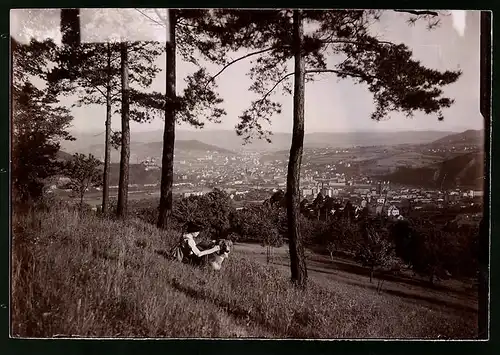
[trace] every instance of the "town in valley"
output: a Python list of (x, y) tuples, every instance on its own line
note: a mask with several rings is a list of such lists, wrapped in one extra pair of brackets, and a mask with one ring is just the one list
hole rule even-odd
[[(318, 142), (305, 147), (300, 182), (301, 199), (310, 204), (320, 195), (324, 198), (330, 197), (341, 211), (348, 200), (358, 211), (366, 207), (373, 214), (402, 219), (409, 213), (439, 213), (440, 209), (454, 210), (457, 220), (475, 223), (482, 217), (484, 168), (483, 145), (483, 131), (468, 130), (460, 133), (433, 132), (438, 138), (430, 142), (389, 145), (349, 145), (349, 139), (339, 148), (334, 143)], [(279, 190), (285, 191), (288, 156), (288, 151), (270, 143), (268, 150), (263, 142), (259, 148), (240, 146), (233, 150), (195, 140), (180, 140), (176, 141), (174, 179), (174, 195), (178, 197), (199, 196), (209, 192), (216, 188), (227, 192), (237, 209), (241, 209), (250, 204), (261, 204)], [(130, 199), (158, 198), (161, 174), (161, 151), (159, 143), (134, 143), (132, 139), (129, 191)], [(85, 197), (95, 211), (100, 207), (101, 187), (90, 187)], [(71, 190), (65, 188), (66, 177), (59, 177), (50, 187), (51, 192), (71, 198)], [(118, 188), (118, 165), (116, 160), (111, 166), (111, 196), (115, 196)], [(79, 149), (102, 159), (104, 145), (94, 144)], [(387, 133), (385, 137), (389, 140), (399, 133)], [(336, 211), (333, 207), (327, 212), (333, 215)], [(228, 136), (235, 134), (227, 131)], [(211, 132), (205, 132), (204, 138)], [(67, 149), (71, 153), (71, 144)]]

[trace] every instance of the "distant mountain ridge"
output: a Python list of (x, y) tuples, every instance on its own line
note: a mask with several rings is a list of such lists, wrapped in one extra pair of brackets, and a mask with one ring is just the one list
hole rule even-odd
[[(327, 132), (309, 133), (305, 135), (304, 144), (305, 148), (313, 148), (332, 147), (345, 148), (355, 146), (368, 146), (410, 144), (427, 144), (456, 133), (455, 132), (439, 131), (403, 131), (399, 132)], [(235, 131), (223, 130), (211, 131), (205, 130), (189, 131), (179, 129), (176, 133), (176, 146), (181, 141), (196, 141), (230, 151), (250, 150), (259, 151), (269, 151), (290, 150), (291, 134), (287, 133), (276, 133), (271, 136), (272, 143), (268, 143), (264, 140), (254, 140), (251, 144), (243, 145), (243, 139), (236, 135)], [(93, 145), (102, 145), (104, 136), (91, 133), (74, 133), (76, 141), (62, 143), (63, 150), (70, 152), (82, 151)], [(163, 130), (144, 132), (132, 132), (131, 137), (131, 144), (138, 143), (144, 143), (161, 142), (163, 138)]]
[[(441, 132), (437, 131), (419, 132), (364, 132), (342, 133), (312, 133), (305, 136), (305, 154), (316, 154), (314, 148), (337, 147), (341, 144), (348, 144), (368, 147), (372, 146), (409, 144), (414, 145), (416, 150), (410, 154), (420, 154), (418, 150), (433, 147), (447, 148), (464, 146), (472, 146), (479, 147), (480, 152), (475, 151), (463, 154), (450, 159), (443, 156), (443, 160), (418, 167), (405, 167), (401, 166), (393, 173), (381, 177), (386, 180), (401, 184), (433, 188), (452, 188), (459, 187), (482, 188), (484, 173), (484, 153), (481, 148), (484, 141), (484, 130), (468, 130), (460, 133)], [(231, 146), (231, 131), (221, 131), (214, 135), (214, 131), (200, 131), (194, 132), (180, 130), (176, 137), (175, 150), (176, 159), (184, 159), (189, 157), (204, 156), (208, 151), (224, 155), (235, 155), (239, 153), (224, 147)], [(156, 139), (159, 132), (143, 132), (135, 135), (135, 139), (131, 143), (131, 151), (130, 164), (137, 164), (149, 157), (161, 157), (163, 146), (161, 141), (146, 141), (150, 139)], [(91, 153), (98, 158), (104, 157), (104, 145), (101, 137), (93, 138), (82, 142), (79, 150), (60, 151), (58, 155), (60, 159), (65, 160), (71, 157), (69, 153), (78, 152), (86, 154)], [(287, 140), (289, 135), (281, 133), (274, 136), (275, 140), (270, 146), (279, 147), (281, 143), (284, 149), (269, 152), (272, 157), (277, 154), (283, 159), (287, 159), (289, 149)], [(120, 159), (120, 151), (112, 149), (111, 163), (118, 163)], [(156, 181), (156, 173), (151, 173), (147, 180), (152, 179)], [(204, 141), (196, 139), (181, 139), (184, 138), (193, 138), (193, 134)], [(210, 144), (205, 141), (214, 141), (218, 144)], [(260, 142), (261, 147), (268, 143)], [(319, 156), (324, 158), (319, 150)]]
[[(192, 153), (199, 154), (206, 153), (207, 151), (231, 156), (236, 154), (235, 152), (222, 148), (195, 140), (176, 140), (174, 154), (183, 155)], [(150, 157), (162, 157), (163, 143), (159, 141), (146, 143), (142, 142), (131, 142), (130, 147), (130, 151), (131, 163), (138, 163)], [(80, 147), (77, 152), (87, 154), (91, 153), (98, 158), (104, 158), (105, 148), (104, 143), (100, 143)], [(120, 150), (111, 149), (111, 162), (115, 163), (120, 161)]]

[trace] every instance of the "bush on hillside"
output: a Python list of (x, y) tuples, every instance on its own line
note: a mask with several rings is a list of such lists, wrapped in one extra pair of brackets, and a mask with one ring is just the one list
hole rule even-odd
[(185, 225), (189, 223), (193, 223), (200, 226), (203, 230), (211, 239), (218, 238), (224, 238), (228, 236), (231, 231), (231, 226), (230, 222), (231, 216), (235, 211), (228, 194), (218, 189), (212, 191), (202, 196), (192, 196), (182, 199), (174, 205), (173, 215), (179, 225)]

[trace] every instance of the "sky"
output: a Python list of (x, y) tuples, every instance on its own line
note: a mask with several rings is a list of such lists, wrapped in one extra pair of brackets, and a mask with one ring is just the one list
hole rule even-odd
[[(483, 128), (483, 120), (479, 110), (479, 22), (480, 16), (478, 11), (453, 11), (442, 17), (440, 26), (432, 30), (427, 30), (425, 21), (411, 26), (407, 23), (408, 15), (386, 10), (378, 23), (372, 24), (371, 31), (381, 39), (406, 44), (413, 50), (414, 57), (430, 68), (442, 70), (453, 70), (460, 69), (464, 72), (457, 82), (444, 88), (445, 95), (456, 100), (451, 108), (443, 110), (445, 120), (440, 122), (433, 116), (417, 113), (410, 119), (401, 114), (393, 113), (388, 120), (377, 122), (370, 119), (370, 115), (374, 108), (372, 97), (366, 86), (356, 85), (349, 79), (340, 80), (332, 74), (324, 74), (320, 80), (305, 85), (305, 132), (396, 131), (429, 130), (458, 131)], [(150, 9), (109, 9), (107, 13), (98, 15), (93, 9), (81, 9), (82, 41), (106, 40), (111, 35), (136, 40), (147, 39), (165, 42), (166, 31), (161, 25), (165, 18), (165, 8), (156, 12)], [(247, 74), (251, 66), (250, 60), (245, 59), (231, 66), (217, 78), (218, 92), (224, 100), (223, 106), (227, 113), (220, 124), (207, 122), (204, 129), (209, 130), (225, 129), (233, 130), (238, 121), (238, 117), (249, 105), (254, 96), (247, 91), (252, 82)], [(52, 38), (60, 43), (59, 20), (59, 9), (46, 10), (11, 10), (11, 33), (16, 40), (24, 41), (31, 36)], [(105, 108), (101, 106), (88, 106), (71, 109), (74, 117), (72, 132), (100, 132), (104, 130)], [(276, 91), (275, 97), (283, 106), (282, 113), (273, 117), (271, 126), (263, 126), (274, 132), (292, 132), (293, 98)], [(194, 71), (194, 67), (177, 56), (177, 90), (180, 94), (184, 86), (184, 78)], [(164, 92), (165, 82), (165, 54), (158, 58), (156, 63), (162, 70), (152, 84), (151, 90)], [(157, 119), (151, 123), (141, 124), (131, 122), (131, 132), (147, 131), (163, 129), (163, 120)], [(62, 104), (70, 106), (76, 101), (74, 97), (60, 99)], [(120, 117), (115, 115), (112, 124), (113, 129), (120, 129)], [(221, 68), (215, 65), (207, 65), (208, 71), (215, 74)], [(338, 63), (339, 57), (328, 57), (329, 64)], [(179, 124), (178, 129), (194, 129), (187, 125)], [(242, 51), (231, 56), (235, 58), (246, 53)], [(50, 30), (41, 32), (40, 23)]]

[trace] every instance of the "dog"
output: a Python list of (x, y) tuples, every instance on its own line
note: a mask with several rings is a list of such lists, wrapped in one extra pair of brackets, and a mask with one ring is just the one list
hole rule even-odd
[(207, 266), (216, 271), (220, 270), (225, 259), (227, 259), (231, 251), (233, 246), (233, 242), (229, 240), (223, 239), (215, 240), (208, 243), (202, 243), (198, 244), (198, 248), (203, 248), (204, 250), (212, 248), (217, 245), (220, 247), (220, 251), (201, 257), (197, 257), (195, 256), (191, 257), (191, 261), (194, 265), (201, 266)]

